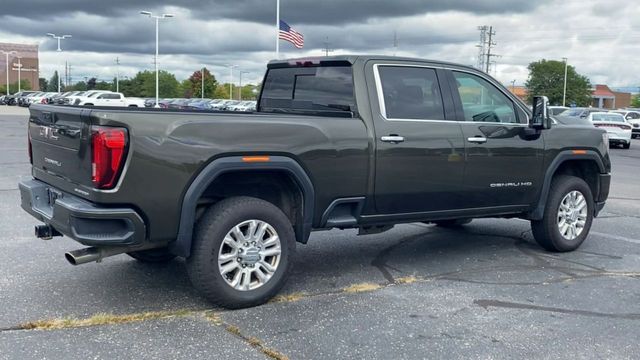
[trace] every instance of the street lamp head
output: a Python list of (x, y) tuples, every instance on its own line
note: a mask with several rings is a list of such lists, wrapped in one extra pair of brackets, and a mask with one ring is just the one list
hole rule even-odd
[(48, 36), (55, 37), (55, 34), (51, 33), (47, 33), (46, 35)]
[(152, 15), (152, 13), (148, 11), (140, 11), (140, 14), (150, 16)]
[(72, 35), (70, 35), (66, 34), (68, 35), (64, 35), (63, 34), (62, 39), (68, 38), (72, 38)]
[(172, 14), (163, 14), (162, 17), (165, 18), (171, 18), (175, 16)]

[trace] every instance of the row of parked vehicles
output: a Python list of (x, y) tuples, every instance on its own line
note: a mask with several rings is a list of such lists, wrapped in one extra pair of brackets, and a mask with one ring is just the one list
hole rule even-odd
[(556, 106), (549, 107), (549, 108), (556, 121), (568, 125), (578, 125), (593, 126), (605, 129), (608, 135), (610, 145), (615, 146), (622, 146), (625, 150), (630, 148), (632, 139), (640, 136), (640, 109), (634, 108), (629, 108), (613, 110), (598, 108), (571, 108)]
[[(155, 98), (148, 98), (126, 97), (121, 93), (104, 90), (92, 90), (90, 91), (73, 91), (62, 93), (50, 92), (23, 91), (12, 95), (6, 96), (0, 96), (0, 105), (15, 105), (27, 107), (33, 104), (42, 104), (65, 105), (90, 106), (135, 107), (155, 107)], [(251, 112), (256, 110), (256, 101), (246, 101), (222, 99), (196, 99), (179, 98), (175, 99), (162, 99), (158, 101), (159, 107), (165, 109), (196, 110), (217, 110), (228, 111)]]
[[(179, 98), (177, 99), (160, 99), (158, 102), (160, 108), (167, 109), (196, 110), (217, 110), (228, 111), (251, 112), (255, 111), (257, 102), (255, 101), (247, 101), (223, 99), (195, 99)], [(155, 98), (151, 98), (146, 100), (144, 105), (147, 107), (155, 107)]]

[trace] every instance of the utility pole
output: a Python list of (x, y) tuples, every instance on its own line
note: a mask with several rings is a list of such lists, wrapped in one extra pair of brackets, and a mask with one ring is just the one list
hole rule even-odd
[(512, 80), (511, 82), (512, 86), (512, 93), (516, 94), (515, 93), (515, 84), (516, 80)]
[(238, 65), (225, 64), (225, 66), (229, 67), (230, 71), (230, 75), (229, 90), (229, 99), (232, 100), (233, 94), (232, 88), (233, 84), (233, 68), (238, 67)]
[(476, 67), (480, 70), (484, 70), (485, 68), (484, 61), (485, 63), (486, 49), (486, 35), (488, 28), (488, 26), (484, 25), (485, 26), (480, 26), (477, 28), (480, 32), (480, 41), (478, 45), (475, 46), (479, 49), (478, 52), (477, 63)]
[(329, 44), (329, 39), (327, 36), (325, 42), (323, 42), (324, 46), (323, 51), (325, 52), (325, 56), (327, 57), (329, 56), (329, 52), (334, 52), (332, 51), (334, 50), (329, 48), (330, 42)]
[(493, 55), (491, 54), (491, 50), (492, 46), (494, 46), (497, 44), (492, 40), (492, 36), (496, 34), (491, 25), (489, 28), (487, 46), (486, 60), (485, 65), (486, 69), (486, 73), (489, 74), (490, 70), (491, 59), (492, 55), (494, 57), (498, 55)]
[(120, 63), (119, 61), (119, 57), (117, 57), (115, 61), (116, 65), (116, 92), (119, 92), (119, 67)]
[(565, 107), (566, 102), (566, 98), (567, 80), (567, 74), (568, 62), (568, 58), (564, 57), (563, 60), (565, 64), (564, 79), (563, 98), (562, 106)]
[(394, 30), (393, 43), (394, 50), (393, 52), (393, 56), (396, 56), (397, 51), (398, 47), (398, 43), (397, 32), (398, 31)]

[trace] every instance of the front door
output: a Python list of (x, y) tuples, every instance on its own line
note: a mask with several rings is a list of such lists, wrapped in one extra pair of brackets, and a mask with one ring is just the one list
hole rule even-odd
[(525, 205), (533, 203), (537, 197), (537, 189), (541, 189), (544, 142), (540, 132), (536, 132), (529, 128), (527, 115), (518, 103), (508, 96), (504, 88), (499, 87), (492, 79), (475, 73), (454, 70), (448, 73), (451, 85), (454, 89), (454, 100), (458, 107), (466, 149), (464, 184), (464, 195), (467, 200), (467, 208), (476, 208)]
[(375, 202), (378, 214), (422, 213), (454, 209), (459, 208), (464, 168), (464, 145), (460, 123), (454, 120), (454, 107), (447, 82), (440, 78), (445, 76), (444, 71), (424, 66), (410, 66), (377, 64), (373, 68), (376, 86), (376, 96), (372, 96), (372, 103), (378, 103), (380, 109), (374, 109), (375, 135), (376, 141)]

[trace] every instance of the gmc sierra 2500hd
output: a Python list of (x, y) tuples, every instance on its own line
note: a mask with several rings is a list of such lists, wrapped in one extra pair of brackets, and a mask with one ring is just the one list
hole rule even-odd
[(143, 262), (168, 261), (177, 256), (186, 258), (187, 271), (195, 287), (212, 302), (232, 309), (264, 303), (278, 292), (285, 282), (297, 242), (306, 243), (312, 230), (358, 228), (361, 235), (384, 231), (399, 223), (426, 222), (442, 226), (461, 226), (475, 218), (496, 217), (529, 219), (538, 244), (550, 251), (572, 251), (586, 239), (593, 219), (604, 206), (611, 185), (607, 135), (602, 129), (552, 125), (544, 96), (534, 98), (533, 112), (492, 77), (469, 67), (436, 61), (378, 56), (340, 56), (269, 62), (255, 114), (144, 109), (32, 105), (28, 127), (33, 179), (20, 182), (22, 208), (45, 224), (36, 227), (36, 235), (41, 238), (65, 235), (88, 247), (65, 254), (74, 266), (124, 252)]

